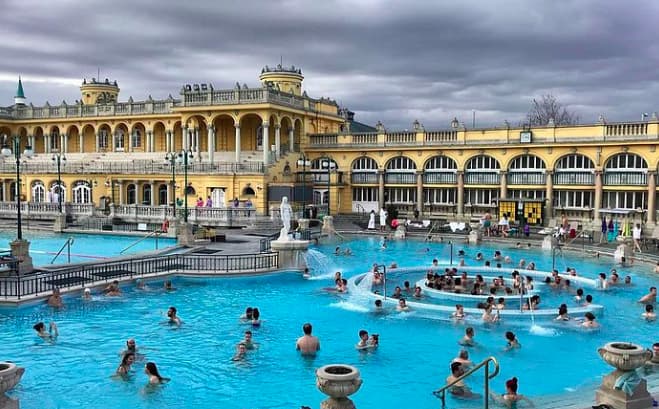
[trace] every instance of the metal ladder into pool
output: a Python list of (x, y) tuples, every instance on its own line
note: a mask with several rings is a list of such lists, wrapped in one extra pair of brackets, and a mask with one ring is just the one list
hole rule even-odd
[[(472, 368), (456, 379), (454, 381), (443, 386), (432, 393), (442, 401), (442, 409), (446, 409), (446, 391), (457, 383), (468, 377), (480, 369), (484, 367), (484, 392), (483, 396), (484, 404), (483, 409), (489, 409), (489, 384), (490, 380), (498, 375), (499, 371), (499, 364), (495, 357), (491, 356)], [(490, 374), (490, 363), (494, 364), (494, 371)]]

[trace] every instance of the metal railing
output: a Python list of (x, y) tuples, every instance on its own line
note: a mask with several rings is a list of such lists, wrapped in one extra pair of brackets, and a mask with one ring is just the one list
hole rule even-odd
[(74, 238), (73, 237), (69, 237), (64, 244), (56, 254), (50, 262), (50, 264), (53, 264), (63, 251), (66, 247), (67, 249), (67, 262), (70, 263), (71, 261), (71, 246), (74, 242)]
[[(491, 356), (483, 361), (466, 372), (451, 382), (432, 393), (442, 401), (442, 408), (446, 407), (445, 399), (446, 391), (453, 386), (471, 375), (480, 369), (485, 367), (484, 372), (484, 409), (489, 409), (489, 381), (498, 375), (499, 371), (499, 364), (495, 357)], [(489, 368), (490, 361), (494, 364), (494, 370), (490, 375)]]
[(204, 272), (218, 274), (225, 274), (247, 272), (255, 272), (279, 268), (279, 253), (264, 253), (262, 254), (216, 255), (200, 254), (187, 254), (165, 255), (124, 260), (106, 261), (80, 264), (39, 271), (35, 273), (26, 275), (15, 275), (0, 277), (0, 296), (5, 298), (14, 297), (20, 299), (26, 296), (52, 291), (53, 288), (68, 288), (84, 285), (96, 285), (118, 279), (128, 279), (158, 272), (175, 272), (179, 271)]
[[(171, 175), (171, 166), (160, 161), (146, 160), (131, 160), (129, 161), (68, 161), (62, 173), (109, 174), (156, 174)], [(246, 174), (263, 174), (266, 166), (261, 162), (254, 162), (199, 163), (189, 163), (188, 168), (188, 174), (231, 174), (235, 173)], [(58, 169), (49, 162), (41, 161), (34, 161), (21, 164), (21, 172), (28, 174), (56, 174)], [(15, 163), (0, 162), (0, 173), (15, 173)]]
[(273, 233), (266, 237), (259, 240), (259, 249), (260, 253), (266, 253), (271, 251), (271, 241), (276, 239), (280, 236), (280, 232), (275, 232), (277, 233)]
[(147, 239), (155, 236), (155, 248), (157, 251), (158, 247), (158, 236), (163, 233), (159, 230), (155, 230), (143, 237), (135, 241), (120, 251), (119, 254), (122, 254), (136, 245)]

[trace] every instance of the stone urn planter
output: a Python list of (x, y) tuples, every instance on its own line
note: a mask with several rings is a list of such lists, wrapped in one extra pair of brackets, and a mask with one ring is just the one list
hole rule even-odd
[(645, 349), (640, 345), (624, 342), (611, 342), (598, 349), (598, 353), (605, 362), (616, 369), (602, 379), (602, 384), (596, 392), (596, 402), (599, 404), (607, 404), (616, 409), (646, 409), (652, 407), (652, 399), (647, 390), (647, 385), (645, 380), (641, 379), (631, 392), (628, 389), (615, 387), (617, 383), (621, 386), (619, 381), (631, 376), (639, 380), (635, 371), (645, 365), (652, 357), (652, 351)]
[(0, 362), (0, 395), (4, 395), (5, 392), (12, 389), (19, 383), (21, 378), (25, 371), (25, 369), (17, 366), (10, 362)]
[(341, 364), (330, 364), (317, 369), (316, 374), (317, 378), (316, 385), (321, 392), (330, 397), (321, 403), (321, 409), (354, 409), (355, 405), (348, 397), (358, 391), (362, 384), (362, 380), (358, 369), (352, 366)]

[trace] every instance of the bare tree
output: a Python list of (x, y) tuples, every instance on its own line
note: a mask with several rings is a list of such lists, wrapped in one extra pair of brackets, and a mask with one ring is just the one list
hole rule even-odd
[(552, 120), (557, 125), (571, 125), (579, 123), (579, 117), (575, 113), (570, 111), (551, 94), (542, 95), (540, 100), (534, 99), (526, 118), (526, 123), (531, 126), (538, 125), (543, 126), (549, 124)]

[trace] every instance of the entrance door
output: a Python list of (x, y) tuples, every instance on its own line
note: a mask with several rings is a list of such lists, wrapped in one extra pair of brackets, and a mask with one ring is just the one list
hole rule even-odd
[(213, 205), (213, 207), (222, 207), (222, 208), (226, 207), (225, 196), (225, 188), (213, 188), (211, 192), (211, 197)]

